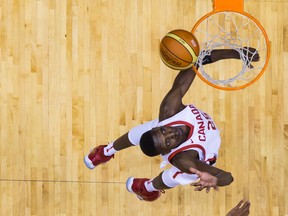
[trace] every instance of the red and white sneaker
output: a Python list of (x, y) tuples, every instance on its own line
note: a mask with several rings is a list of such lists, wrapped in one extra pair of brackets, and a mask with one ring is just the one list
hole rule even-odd
[(142, 178), (137, 178), (129, 177), (127, 181), (126, 182), (126, 187), (129, 192), (136, 194), (139, 199), (141, 200), (150, 201), (154, 201), (159, 198), (164, 191), (158, 191), (148, 192), (145, 187), (144, 183), (150, 179)]
[(105, 156), (104, 153), (104, 147), (108, 146), (106, 145), (101, 145), (97, 147), (90, 151), (91, 152), (84, 157), (84, 162), (86, 166), (90, 169), (93, 169), (100, 164), (103, 164), (107, 162), (112, 158), (114, 158), (114, 154), (111, 156)]

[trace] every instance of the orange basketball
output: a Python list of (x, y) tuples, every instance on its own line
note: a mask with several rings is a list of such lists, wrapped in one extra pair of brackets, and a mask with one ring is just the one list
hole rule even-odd
[(170, 32), (165, 35), (162, 39), (160, 43), (160, 56), (162, 61), (169, 67), (176, 70), (181, 70), (186, 69), (192, 66), (196, 61), (199, 54), (200, 48), (199, 44), (195, 36), (190, 32), (182, 29), (178, 29)]

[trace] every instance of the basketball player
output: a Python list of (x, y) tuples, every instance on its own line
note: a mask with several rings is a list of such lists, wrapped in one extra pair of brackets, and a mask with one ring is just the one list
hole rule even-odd
[[(185, 94), (191, 85), (195, 77), (195, 73), (191, 67), (190, 69), (180, 71), (175, 79), (171, 89), (164, 98), (161, 103), (158, 118), (135, 127), (125, 134), (107, 145), (101, 145), (95, 148), (88, 154), (84, 157), (85, 164), (88, 168), (93, 169), (100, 164), (106, 163), (113, 157), (115, 153), (126, 148), (139, 145), (143, 153), (150, 157), (161, 155), (163, 159), (161, 167), (171, 163), (172, 167), (162, 172), (156, 177), (152, 179), (131, 177), (127, 179), (126, 186), (128, 191), (137, 195), (139, 199), (147, 201), (153, 201), (160, 197), (162, 191), (179, 185), (194, 184), (196, 192), (205, 189), (208, 193), (211, 187), (217, 190), (219, 186), (225, 186), (231, 184), (233, 180), (232, 174), (223, 170), (213, 166), (218, 156), (218, 152), (221, 142), (220, 137), (220, 133), (214, 121), (210, 116), (193, 105), (184, 105), (182, 99)], [(205, 60), (206, 64), (215, 62), (221, 59), (232, 58), (239, 58), (239, 53), (234, 50), (216, 50), (211, 52), (211, 56), (207, 56)], [(258, 61), (260, 56), (254, 55), (252, 61)]]

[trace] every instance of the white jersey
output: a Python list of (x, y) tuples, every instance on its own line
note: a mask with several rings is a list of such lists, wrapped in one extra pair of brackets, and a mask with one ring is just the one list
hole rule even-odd
[(162, 121), (157, 124), (157, 127), (162, 126), (170, 126), (185, 125), (190, 128), (190, 132), (187, 140), (176, 148), (172, 149), (171, 152), (165, 155), (161, 155), (165, 162), (170, 162), (173, 157), (178, 153), (183, 151), (192, 150), (192, 149), (197, 151), (199, 156), (199, 160), (203, 161), (209, 164), (215, 163), (218, 156), (218, 152), (221, 142), (220, 133), (215, 124), (212, 118), (207, 114), (198, 109), (193, 105), (188, 105), (185, 109), (171, 117)]
[[(190, 132), (186, 141), (180, 145), (176, 148), (172, 149), (169, 153), (165, 155), (161, 155), (163, 160), (160, 167), (162, 168), (166, 165), (170, 163), (171, 160), (177, 153), (189, 150), (196, 150), (199, 156), (199, 160), (211, 165), (215, 163), (218, 156), (218, 152), (221, 142), (220, 133), (211, 117), (207, 114), (198, 109), (193, 105), (187, 105), (183, 110), (169, 118), (166, 119), (160, 122), (156, 119), (135, 127), (130, 130), (128, 134), (129, 139), (131, 143), (135, 145), (139, 145), (140, 139), (142, 135), (147, 131), (153, 128), (161, 126), (174, 126), (185, 125), (190, 128)], [(198, 176), (194, 174), (190, 174), (181, 172), (182, 171), (172, 165), (172, 168), (164, 171), (163, 175), (168, 175), (180, 184), (185, 185), (193, 182), (197, 180)], [(175, 186), (172, 183), (169, 185), (169, 182), (164, 182), (165, 184), (170, 186), (171, 187)]]
[[(193, 105), (189, 105), (184, 109), (180, 112), (169, 118), (162, 121), (157, 124), (157, 126), (163, 126), (165, 125), (170, 126), (185, 125), (190, 128), (190, 132), (186, 141), (180, 145), (176, 148), (172, 149), (168, 154), (162, 155), (163, 161), (160, 166), (162, 168), (171, 161), (171, 160), (177, 153), (189, 150), (195, 150), (198, 152), (199, 160), (211, 165), (215, 164), (216, 160), (218, 156), (218, 152), (221, 142), (220, 133), (211, 117), (207, 114), (203, 112), (198, 109)], [(173, 187), (176, 181), (179, 184), (184, 185), (192, 183), (198, 180), (198, 175), (185, 173), (180, 170), (172, 165), (172, 168), (168, 169), (163, 172), (163, 177), (165, 174), (165, 184)], [(174, 183), (171, 184), (171, 179), (172, 178)]]

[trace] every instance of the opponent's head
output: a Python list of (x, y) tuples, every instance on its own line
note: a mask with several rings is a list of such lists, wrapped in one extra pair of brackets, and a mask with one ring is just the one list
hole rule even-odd
[(142, 152), (148, 156), (152, 157), (161, 154), (165, 154), (170, 153), (171, 149), (175, 148), (185, 141), (186, 138), (183, 132), (180, 127), (174, 127), (165, 126), (161, 127), (153, 128), (152, 130), (148, 131), (142, 135), (140, 141), (140, 145)]

